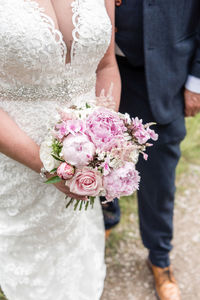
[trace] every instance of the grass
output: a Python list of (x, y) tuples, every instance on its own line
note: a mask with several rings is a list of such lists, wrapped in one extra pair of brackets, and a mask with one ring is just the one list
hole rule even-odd
[(181, 145), (182, 156), (179, 164), (177, 170), (177, 175), (178, 177), (183, 173), (187, 172), (188, 169), (190, 164), (196, 165), (200, 165), (200, 114), (199, 114), (194, 118), (190, 118), (186, 119), (187, 135), (187, 136)]
[[(194, 118), (187, 118), (186, 121), (187, 135), (185, 139), (181, 145), (181, 149), (182, 155), (179, 163), (177, 169), (177, 184), (182, 174), (187, 173), (190, 165), (200, 165), (200, 113)], [(119, 246), (120, 241), (125, 241), (128, 235), (128, 230), (133, 228), (133, 223), (130, 219), (131, 214), (135, 214), (135, 218), (137, 221), (137, 205), (136, 196), (134, 196), (125, 198), (120, 201), (121, 210), (122, 212), (122, 216), (120, 225), (113, 230), (107, 243), (107, 248), (106, 252), (108, 256), (112, 255), (112, 254), (116, 253)], [(186, 187), (182, 185), (177, 187), (178, 192), (184, 191)]]
[[(189, 167), (191, 164), (200, 166), (200, 114), (194, 118), (189, 118), (186, 120), (187, 132), (187, 137), (183, 142), (181, 146), (182, 156), (177, 169), (177, 177), (179, 178), (183, 173), (187, 172)], [(122, 214), (121, 224), (116, 229), (112, 231), (111, 235), (107, 243), (107, 255), (111, 256), (116, 253), (120, 242), (123, 241), (125, 242), (128, 237), (129, 229), (133, 227), (133, 221), (131, 217), (134, 214), (134, 221), (137, 221), (137, 204), (136, 197), (135, 196), (131, 197), (126, 197), (120, 202)], [(6, 299), (0, 291), (0, 300), (6, 300)]]
[(0, 300), (6, 300), (6, 299), (3, 294), (4, 293), (0, 292)]

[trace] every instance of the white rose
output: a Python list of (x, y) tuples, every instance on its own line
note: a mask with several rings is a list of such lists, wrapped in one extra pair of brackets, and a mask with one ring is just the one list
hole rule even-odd
[(51, 143), (52, 145), (52, 142), (50, 138), (46, 138), (44, 142), (41, 144), (40, 149), (40, 158), (43, 164), (45, 169), (49, 172), (53, 169), (57, 167), (59, 165), (58, 161), (57, 161), (53, 158), (51, 154), (52, 150)]

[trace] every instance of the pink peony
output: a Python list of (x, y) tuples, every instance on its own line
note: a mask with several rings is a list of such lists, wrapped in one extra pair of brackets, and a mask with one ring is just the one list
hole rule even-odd
[(80, 166), (86, 166), (92, 160), (95, 153), (95, 148), (94, 144), (90, 141), (88, 137), (79, 133), (74, 136), (74, 135), (70, 134), (64, 139), (62, 153), (65, 160), (67, 162), (72, 165), (77, 167)]
[(98, 108), (90, 115), (89, 116), (86, 122), (87, 131), (86, 133), (91, 139), (95, 145), (97, 147), (101, 149), (101, 150), (108, 151), (119, 143), (120, 140), (124, 140), (124, 133), (126, 130), (123, 120), (120, 119), (119, 115), (115, 112), (105, 108)]
[(115, 197), (126, 196), (130, 195), (135, 191), (139, 189), (139, 187), (140, 177), (138, 172), (135, 168), (135, 165), (131, 162), (126, 162), (124, 166), (117, 169), (112, 170), (112, 171), (109, 175), (104, 177), (103, 184), (106, 191), (106, 198), (108, 201), (112, 201)]
[(70, 165), (65, 162), (64, 162), (58, 167), (57, 171), (57, 175), (61, 178), (65, 180), (71, 179), (73, 176), (75, 172), (75, 171), (74, 167)]
[(83, 169), (77, 170), (73, 178), (68, 181), (66, 181), (66, 186), (70, 187), (70, 192), (73, 193), (84, 196), (98, 196), (100, 192), (102, 189), (102, 177), (100, 173), (98, 171), (89, 169), (88, 167), (84, 167)]

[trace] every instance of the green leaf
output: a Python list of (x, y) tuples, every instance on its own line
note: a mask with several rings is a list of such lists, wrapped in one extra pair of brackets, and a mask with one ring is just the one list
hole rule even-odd
[(87, 102), (86, 104), (86, 108), (91, 108), (91, 107)]
[(53, 154), (51, 154), (55, 160), (62, 161), (60, 162), (64, 162), (66, 161), (58, 157)]
[(57, 168), (55, 168), (51, 170), (50, 173), (55, 173), (57, 170)]
[(59, 176), (55, 176), (50, 178), (44, 183), (51, 184), (52, 184), (60, 182), (62, 180)]

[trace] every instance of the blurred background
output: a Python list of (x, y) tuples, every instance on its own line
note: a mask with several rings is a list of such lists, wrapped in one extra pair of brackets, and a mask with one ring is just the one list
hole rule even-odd
[[(175, 216), (174, 249), (171, 256), (173, 262), (175, 262), (176, 269), (174, 270), (180, 286), (183, 300), (196, 300), (200, 299), (200, 114), (195, 117), (186, 119), (187, 127), (187, 136), (182, 145), (182, 157), (177, 169), (177, 189), (175, 209)], [(108, 268), (104, 294), (103, 293), (102, 300), (152, 300), (157, 299), (154, 292), (153, 285), (153, 279), (146, 265), (147, 253), (142, 244), (140, 238), (138, 226), (137, 205), (136, 197), (135, 197), (124, 198), (120, 201), (122, 212), (122, 216), (121, 223), (112, 232), (107, 242), (106, 253), (106, 260)], [(0, 291), (0, 300), (6, 299)]]
[[(187, 136), (182, 145), (182, 157), (177, 169), (177, 188), (175, 208), (174, 225), (175, 229), (173, 242), (174, 248), (171, 254), (172, 263), (176, 268), (174, 269), (182, 294), (182, 300), (196, 300), (200, 299), (200, 114), (195, 117), (186, 119), (187, 129)], [(137, 201), (135, 197), (121, 199), (120, 203), (122, 211), (122, 216), (121, 223), (112, 232), (107, 242), (106, 255), (108, 270), (104, 294), (101, 300), (156, 300), (153, 285), (153, 279), (149, 270), (146, 265), (147, 252), (141, 243), (138, 225), (137, 206)]]

